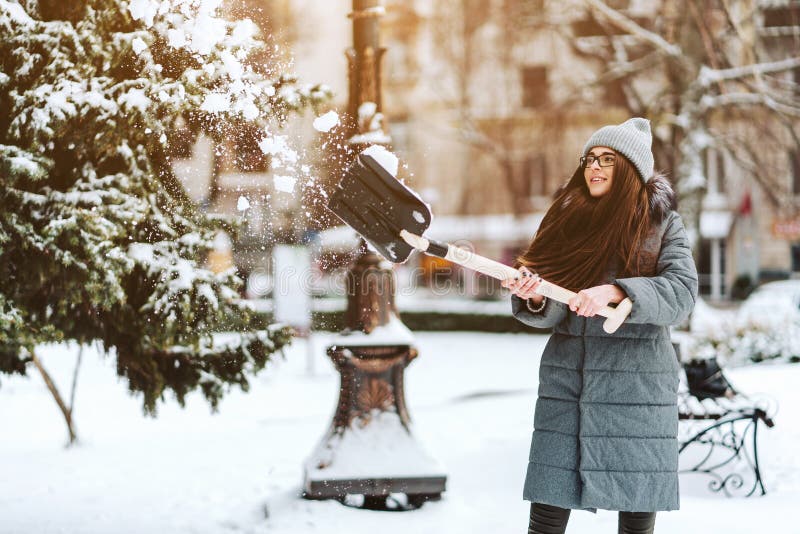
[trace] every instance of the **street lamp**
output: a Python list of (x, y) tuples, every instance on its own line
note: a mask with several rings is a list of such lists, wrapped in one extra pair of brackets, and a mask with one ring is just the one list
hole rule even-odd
[[(364, 508), (386, 508), (389, 494), (405, 493), (410, 507), (420, 506), (424, 501), (438, 499), (445, 488), (446, 476), (440, 464), (424, 450), (413, 436), (404, 396), (404, 369), (419, 353), (413, 345), (413, 335), (399, 319), (395, 303), (395, 279), (392, 264), (368, 248), (362, 239), (361, 253), (347, 273), (347, 307), (344, 319), (345, 331), (333, 340), (327, 351), (341, 377), (340, 394), (333, 422), (305, 464), (304, 497), (312, 499), (336, 498), (344, 501), (346, 495), (364, 495)], [(381, 76), (380, 61), (386, 50), (379, 45), (379, 20), (385, 11), (378, 0), (353, 0), (351, 18), (353, 22), (353, 47), (346, 51), (349, 79), (348, 140), (353, 155), (370, 145), (391, 143), (382, 113)]]

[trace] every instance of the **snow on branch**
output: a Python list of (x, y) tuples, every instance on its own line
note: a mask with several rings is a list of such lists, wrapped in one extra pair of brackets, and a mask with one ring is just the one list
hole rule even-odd
[(698, 78), (698, 83), (703, 87), (707, 87), (720, 81), (731, 80), (768, 73), (784, 71), (800, 67), (800, 57), (795, 57), (778, 61), (766, 63), (760, 63), (725, 69), (714, 69), (704, 66), (701, 69)]
[(655, 53), (649, 53), (635, 60), (627, 61), (614, 62), (609, 65), (607, 71), (597, 78), (595, 84), (599, 85), (623, 78), (629, 75), (645, 71), (656, 64), (659, 56)]
[(706, 110), (728, 106), (760, 105), (786, 115), (800, 118), (800, 107), (792, 106), (781, 103), (768, 95), (756, 93), (729, 93), (715, 96), (706, 95), (701, 100), (701, 109)]
[(657, 34), (649, 31), (628, 17), (618, 11), (613, 9), (608, 6), (602, 0), (584, 0), (587, 4), (608, 19), (611, 23), (637, 37), (652, 44), (669, 56), (678, 57), (682, 56), (682, 51), (680, 47), (667, 41)]

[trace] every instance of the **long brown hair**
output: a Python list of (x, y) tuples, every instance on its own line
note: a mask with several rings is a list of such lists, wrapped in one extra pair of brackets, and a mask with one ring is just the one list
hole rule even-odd
[(648, 262), (644, 261), (642, 246), (652, 226), (648, 189), (639, 177), (633, 165), (617, 152), (610, 192), (597, 198), (590, 196), (584, 177), (584, 168), (579, 166), (570, 179), (558, 192), (526, 252), (518, 257), (516, 266), (524, 265), (537, 273), (544, 279), (573, 291), (577, 291), (596, 285), (605, 279), (610, 268), (615, 269), (617, 277), (640, 276), (642, 272)]

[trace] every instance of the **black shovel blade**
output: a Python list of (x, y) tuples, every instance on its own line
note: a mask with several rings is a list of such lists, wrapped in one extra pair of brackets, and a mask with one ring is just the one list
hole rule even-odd
[(399, 263), (406, 261), (414, 249), (402, 240), (399, 232), (404, 229), (413, 234), (422, 235), (431, 223), (432, 215), (429, 206), (423, 202), (417, 194), (393, 176), (375, 159), (369, 155), (361, 153), (349, 167), (334, 193), (329, 196), (328, 208), (369, 242), (383, 257), (392, 262)]

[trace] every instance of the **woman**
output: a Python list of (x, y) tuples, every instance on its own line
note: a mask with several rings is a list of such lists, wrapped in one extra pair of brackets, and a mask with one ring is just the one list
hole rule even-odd
[[(523, 498), (532, 502), (529, 534), (564, 533), (571, 508), (619, 510), (619, 533), (653, 533), (656, 511), (679, 509), (678, 477), (677, 398), (679, 365), (670, 340), (669, 327), (684, 320), (692, 310), (697, 293), (697, 274), (681, 218), (673, 209), (674, 195), (665, 177), (654, 174), (649, 120), (635, 117), (619, 125), (606, 126), (596, 131), (585, 145), (579, 168), (557, 195), (527, 251), (518, 260), (520, 279), (503, 282), (512, 292), (512, 310), (517, 319), (534, 327), (555, 328), (541, 357), (539, 394)], [(605, 333), (597, 310), (628, 297), (634, 303), (629, 317), (613, 335)], [(536, 295), (540, 277), (578, 293), (567, 305)]]

